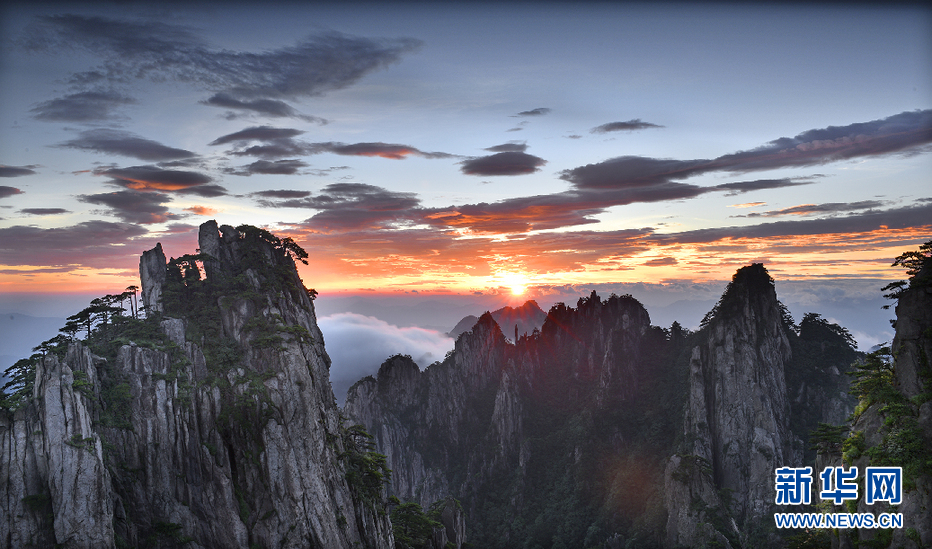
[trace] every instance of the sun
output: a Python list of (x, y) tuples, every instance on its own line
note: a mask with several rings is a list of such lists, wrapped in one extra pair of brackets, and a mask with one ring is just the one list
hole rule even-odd
[(509, 272), (503, 272), (498, 275), (500, 275), (503, 285), (510, 288), (512, 295), (517, 296), (523, 295), (527, 291), (528, 281), (529, 283), (527, 276), (521, 273)]

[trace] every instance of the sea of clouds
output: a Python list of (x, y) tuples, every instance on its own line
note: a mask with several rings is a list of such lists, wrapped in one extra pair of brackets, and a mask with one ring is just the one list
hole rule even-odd
[(446, 353), (454, 348), (454, 340), (441, 332), (417, 327), (399, 327), (374, 317), (351, 313), (340, 313), (318, 318), (318, 324), (323, 334), (327, 351), (332, 361), (330, 377), (337, 402), (342, 405), (349, 387), (363, 377), (376, 374), (380, 365), (390, 356), (398, 354), (410, 355), (422, 369), (434, 362), (443, 360)]

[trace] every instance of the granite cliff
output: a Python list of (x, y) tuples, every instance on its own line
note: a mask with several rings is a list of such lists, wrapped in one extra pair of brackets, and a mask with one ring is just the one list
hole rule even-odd
[(200, 227), (200, 253), (167, 261), (160, 246), (143, 254), (140, 264), (142, 296), (149, 317), (145, 321), (127, 318), (103, 307), (88, 319), (87, 338), (63, 341), (35, 359), (32, 392), (24, 391), (14, 411), (0, 412), (0, 545), (8, 547), (357, 547), (390, 548), (394, 544), (381, 486), (384, 469), (365, 466), (372, 455), (358, 436), (342, 422), (329, 385), (329, 362), (311, 298), (297, 274), (294, 262), (308, 256), (294, 243), (247, 225), (237, 229), (208, 222)]
[[(407, 356), (395, 355), (350, 389), (343, 412), (336, 407), (329, 381), (329, 361), (314, 312), (315, 291), (305, 288), (294, 266), (308, 254), (293, 242), (248, 225), (234, 228), (209, 222), (200, 227), (198, 253), (167, 260), (160, 245), (144, 253), (139, 263), (145, 321), (119, 308), (127, 293), (95, 301), (21, 366), (0, 402), (0, 544), (12, 547), (458, 547), (716, 547), (781, 547), (792, 533), (773, 528), (774, 469), (784, 465), (904, 461), (910, 477), (903, 513), (928, 517), (930, 482), (923, 450), (931, 447), (929, 388), (929, 266), (899, 296), (897, 336), (889, 353), (858, 354), (847, 330), (810, 312), (796, 325), (777, 298), (774, 282), (761, 264), (740, 269), (698, 331), (652, 326), (647, 310), (632, 296), (582, 297), (574, 306), (554, 305), (539, 328), (509, 341), (491, 312), (480, 316), (445, 359), (422, 370)], [(900, 544), (931, 542), (932, 526), (920, 520), (891, 539)], [(890, 543), (869, 533), (818, 540), (847, 548), (859, 540)], [(862, 399), (856, 410), (846, 373), (853, 361), (862, 360), (854, 388)], [(856, 419), (847, 434), (838, 426), (854, 410)]]
[(773, 531), (775, 468), (806, 462), (805, 441), (820, 422), (832, 422), (848, 416), (855, 401), (847, 393), (849, 364), (857, 357), (849, 334), (842, 328), (822, 320), (818, 315), (808, 314), (796, 331), (785, 309), (778, 301), (772, 279), (761, 264), (740, 268), (715, 308), (707, 316), (688, 361), (688, 387), (683, 424), (683, 445), (667, 464), (664, 491), (668, 511), (667, 545), (700, 546), (715, 542), (727, 546), (779, 546), (782, 542)]
[(917, 252), (906, 252), (895, 262), (909, 267), (910, 280), (888, 286), (895, 290), (885, 297), (896, 298), (895, 336), (891, 345), (873, 352), (857, 365), (853, 388), (860, 400), (849, 422), (821, 438), (816, 470), (829, 466), (857, 467), (863, 476), (868, 466), (902, 466), (902, 502), (895, 506), (882, 502), (868, 505), (861, 489), (856, 500), (846, 502), (846, 511), (877, 514), (882, 512), (901, 513), (904, 527), (890, 530), (854, 529), (824, 533), (833, 548), (851, 548), (860, 546), (918, 548), (932, 546), (932, 460), (928, 457), (932, 446), (932, 348), (932, 254), (932, 243), (927, 243)]
[(772, 279), (761, 264), (741, 269), (699, 331), (692, 333), (675, 324), (668, 329), (651, 326), (647, 310), (631, 296), (582, 297), (574, 308), (559, 304), (551, 309), (541, 330), (509, 343), (489, 312), (458, 338), (452, 354), (422, 371), (407, 356), (394, 356), (382, 364), (377, 376), (363, 379), (350, 389), (344, 413), (369, 428), (394, 473), (388, 490), (399, 498), (427, 503), (449, 494), (461, 500), (467, 515), (468, 540), (484, 547), (538, 546), (545, 547), (621, 547), (782, 546), (785, 541), (772, 526), (774, 468), (815, 457), (806, 451), (809, 431), (824, 422), (847, 416), (853, 407), (845, 372), (856, 354), (848, 331), (811, 314), (797, 327), (777, 299)]

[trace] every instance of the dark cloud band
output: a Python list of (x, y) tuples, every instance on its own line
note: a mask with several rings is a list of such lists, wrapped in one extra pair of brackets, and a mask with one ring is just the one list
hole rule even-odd
[(0, 177), (18, 177), (37, 174), (34, 169), (38, 166), (31, 165), (29, 166), (16, 166), (0, 165)]
[(240, 100), (228, 93), (218, 93), (201, 103), (206, 105), (250, 112), (270, 117), (288, 117), (300, 119), (309, 122), (314, 122), (323, 125), (328, 123), (326, 119), (302, 114), (283, 101), (271, 99)]
[[(334, 33), (311, 36), (292, 46), (253, 52), (212, 49), (191, 28), (157, 21), (137, 21), (70, 14), (37, 17), (19, 40), (19, 45), (27, 50), (53, 52), (64, 48), (85, 50), (101, 57), (103, 64), (90, 70), (73, 74), (70, 83), (79, 86), (124, 85), (135, 79), (191, 83), (214, 93), (206, 104), (249, 111), (268, 116), (302, 116), (282, 100), (316, 96), (351, 85), (367, 74), (395, 63), (421, 46), (421, 42), (411, 38), (386, 39), (366, 38)], [(40, 104), (34, 110), (37, 119), (55, 121), (92, 122), (113, 118), (113, 108), (133, 100), (115, 92), (85, 90)]]
[(20, 194), (24, 192), (17, 188), (9, 186), (0, 186), (0, 198), (6, 198), (15, 195)]
[(143, 191), (159, 191), (198, 195), (204, 197), (214, 197), (227, 194), (226, 189), (220, 185), (210, 184), (213, 180), (210, 176), (197, 172), (181, 170), (171, 170), (149, 165), (122, 168), (109, 168), (98, 170), (95, 174), (109, 176), (112, 184), (134, 190)]
[(524, 175), (536, 172), (547, 162), (543, 159), (523, 152), (513, 151), (509, 152), (501, 152), (491, 155), (472, 159), (462, 162), (461, 172), (467, 175), (490, 176), (505, 176)]
[(522, 142), (511, 142), (503, 144), (483, 149), (491, 152), (524, 152), (528, 149), (526, 143)]
[(310, 166), (306, 163), (296, 159), (276, 160), (278, 161), (258, 160), (239, 169), (228, 170), (228, 173), (235, 175), (247, 176), (256, 174), (273, 175), (293, 175), (299, 172), (301, 169)]
[(284, 139), (290, 139), (306, 132), (290, 128), (277, 128), (269, 126), (256, 126), (222, 136), (208, 144), (214, 146), (232, 143), (240, 143), (244, 144), (252, 141), (273, 142)]
[(516, 116), (526, 117), (527, 116), (540, 116), (545, 115), (550, 113), (552, 109), (548, 108), (541, 107), (530, 110), (519, 112)]
[(56, 215), (68, 213), (72, 213), (70, 211), (62, 208), (25, 208), (18, 211), (21, 213), (31, 215)]
[(255, 196), (268, 199), (297, 199), (309, 197), (312, 193), (310, 191), (294, 190), (268, 190), (264, 191), (259, 191), (251, 194)]
[(744, 216), (734, 216), (751, 218), (758, 217), (777, 217), (791, 215), (812, 215), (828, 213), (849, 212), (867, 209), (876, 209), (885, 205), (885, 201), (869, 200), (849, 203), (804, 204), (778, 210), (773, 210), (760, 213), (751, 213)]
[(139, 159), (145, 161), (162, 161), (193, 158), (197, 156), (192, 152), (185, 150), (166, 146), (152, 140), (146, 139), (126, 131), (110, 129), (95, 129), (81, 132), (79, 138), (67, 141), (58, 145), (59, 147), (103, 153), (115, 154)]
[(171, 220), (178, 219), (177, 215), (170, 213), (168, 208), (163, 205), (171, 200), (168, 195), (156, 192), (143, 192), (131, 190), (123, 190), (114, 192), (89, 195), (80, 195), (76, 198), (85, 203), (103, 205), (109, 207), (112, 213), (128, 223), (146, 224), (161, 223)]
[(780, 221), (749, 226), (713, 228), (661, 235), (653, 235), (649, 240), (655, 244), (697, 244), (714, 242), (725, 239), (743, 239), (770, 238), (832, 234), (863, 233), (878, 230), (919, 229), (932, 230), (932, 204), (884, 210), (878, 210), (838, 217), (815, 219)]
[(606, 133), (620, 131), (634, 131), (653, 128), (662, 128), (663, 126), (651, 123), (645, 122), (639, 119), (634, 119), (624, 122), (613, 122), (600, 125), (590, 130), (591, 133)]
[[(268, 159), (278, 159), (288, 156), (302, 156), (328, 153), (346, 156), (378, 157), (397, 160), (412, 156), (433, 159), (452, 158), (456, 155), (442, 152), (426, 152), (412, 146), (401, 144), (378, 142), (368, 142), (348, 144), (337, 142), (319, 142), (313, 143), (301, 141), (293, 138), (305, 132), (299, 130), (286, 128), (276, 128), (268, 126), (260, 126), (245, 129), (216, 139), (210, 145), (234, 144), (240, 148), (230, 152), (236, 156), (250, 156)], [(257, 141), (263, 144), (247, 146), (252, 142)]]
[(36, 119), (51, 122), (65, 122), (90, 123), (114, 120), (119, 118), (116, 111), (121, 106), (137, 103), (135, 99), (124, 94), (111, 89), (78, 92), (40, 103), (30, 110)]

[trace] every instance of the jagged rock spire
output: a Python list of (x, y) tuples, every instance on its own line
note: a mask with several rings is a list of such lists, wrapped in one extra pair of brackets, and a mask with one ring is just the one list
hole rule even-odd
[[(711, 508), (724, 506), (716, 495), (717, 491), (730, 490), (732, 494), (731, 511), (738, 520), (736, 532), (746, 532), (749, 524), (757, 524), (774, 500), (773, 471), (778, 467), (797, 462), (789, 429), (790, 414), (785, 377), (785, 366), (791, 358), (791, 349), (783, 321), (783, 309), (777, 298), (772, 279), (761, 263), (741, 268), (734, 276), (718, 304), (707, 318), (701, 343), (693, 349), (689, 365), (689, 391), (685, 414), (684, 435), (692, 443), (688, 453), (694, 461), (708, 467), (708, 476), (691, 480), (690, 492), (698, 497), (702, 494), (704, 504)], [(672, 544), (695, 545), (714, 533), (696, 531), (688, 523), (699, 518), (693, 511), (685, 512), (676, 498), (675, 475), (689, 477), (678, 460), (667, 471), (668, 541)], [(699, 474), (703, 467), (697, 466), (693, 470)]]
[(167, 274), (166, 267), (166, 258), (160, 242), (153, 249), (144, 251), (140, 259), (139, 271), (142, 290), (141, 292), (144, 306), (148, 314), (162, 313), (162, 288), (165, 282)]

